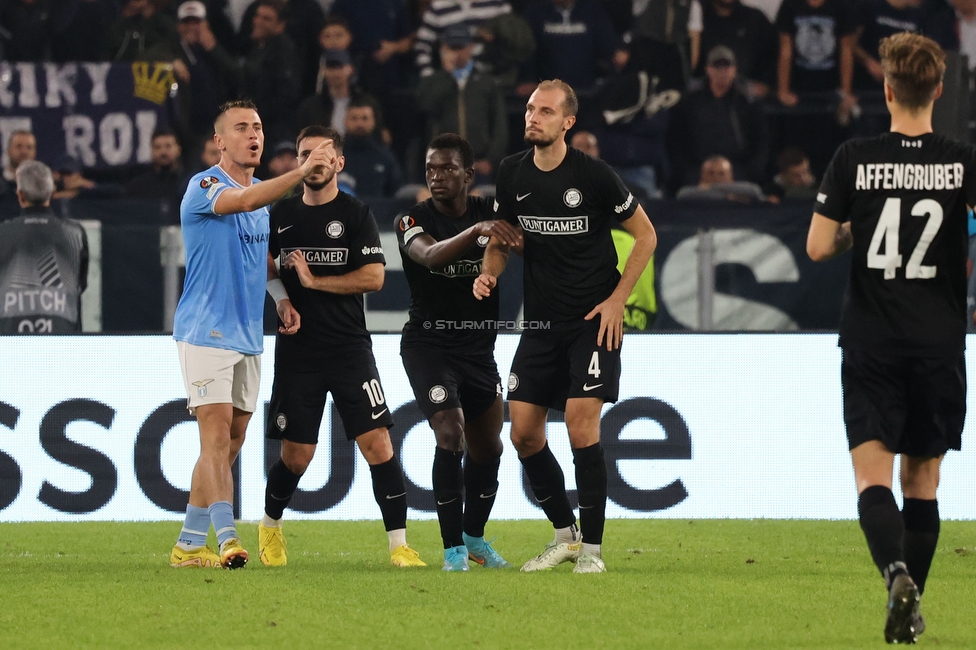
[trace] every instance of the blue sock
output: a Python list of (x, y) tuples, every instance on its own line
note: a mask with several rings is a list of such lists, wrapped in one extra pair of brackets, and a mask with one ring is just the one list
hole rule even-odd
[(208, 532), (210, 527), (211, 519), (208, 509), (196, 507), (188, 504), (186, 510), (186, 514), (184, 524), (177, 540), (177, 544), (187, 550), (201, 547), (205, 545)]
[(217, 537), (218, 542), (221, 546), (228, 540), (238, 537), (233, 516), (233, 508), (230, 502), (224, 501), (220, 501), (212, 504), (208, 507), (210, 517)]

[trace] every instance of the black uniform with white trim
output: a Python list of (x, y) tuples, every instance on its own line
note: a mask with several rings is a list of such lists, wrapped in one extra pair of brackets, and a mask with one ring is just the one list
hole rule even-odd
[(825, 175), (814, 211), (838, 222), (850, 221), (853, 238), (852, 272), (840, 328), (840, 344), (844, 352), (842, 372), (846, 424), (851, 449), (868, 440), (881, 440), (891, 451), (922, 457), (939, 456), (948, 449), (959, 449), (965, 410), (965, 345), (968, 236), (967, 231), (967, 206), (976, 203), (976, 149), (932, 133), (914, 137), (891, 133), (874, 138), (849, 141), (839, 148)]
[(483, 301), (476, 300), (471, 289), (473, 279), (481, 273), (484, 250), (489, 237), (480, 238), (464, 252), (458, 260), (435, 272), (413, 261), (406, 251), (418, 235), (427, 234), (437, 241), (450, 239), (478, 222), (495, 219), (490, 198), (468, 197), (466, 211), (460, 218), (448, 217), (437, 210), (433, 201), (429, 199), (398, 215), (394, 223), (405, 273), (411, 292), (411, 308), (401, 341), (401, 357), (420, 409), (428, 419), (441, 410), (463, 408), (466, 418), (475, 418), (489, 408), (501, 392), (500, 380), (493, 354), (499, 310), (497, 291)]
[[(296, 271), (281, 267), (280, 275), (292, 303), (301, 316), (301, 327), (295, 335), (277, 335), (275, 357), (275, 376), (266, 432), (268, 437), (310, 444), (316, 443), (327, 394), (331, 392), (349, 440), (379, 427), (391, 427), (393, 423), (380, 381), (365, 320), (362, 294), (341, 295), (302, 287)], [(292, 250), (301, 249), (312, 273), (317, 276), (335, 276), (347, 274), (368, 264), (386, 263), (375, 220), (368, 207), (357, 199), (340, 191), (337, 197), (325, 205), (311, 206), (305, 204), (300, 195), (279, 201), (271, 209), (270, 252), (281, 264)]]
[(611, 295), (620, 280), (611, 232), (612, 222), (623, 222), (632, 216), (639, 205), (610, 166), (570, 147), (564, 159), (556, 169), (544, 173), (535, 166), (533, 148), (504, 159), (498, 170), (496, 209), (498, 217), (524, 229), (524, 318), (542, 329), (527, 329), (522, 335), (509, 380), (509, 398), (563, 410), (567, 398), (597, 397), (611, 403), (617, 400), (620, 368), (620, 349), (609, 351), (596, 343), (600, 319), (583, 320), (591, 310)]

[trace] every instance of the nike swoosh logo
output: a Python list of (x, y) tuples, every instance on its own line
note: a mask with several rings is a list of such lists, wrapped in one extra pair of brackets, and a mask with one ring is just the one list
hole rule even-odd
[(596, 507), (594, 506), (588, 506), (578, 505), (579, 509), (590, 509)]
[(383, 409), (383, 410), (377, 413), (371, 414), (372, 419), (377, 419), (384, 414), (387, 410), (388, 409)]
[(489, 495), (480, 494), (479, 497), (483, 499), (487, 499), (495, 497), (495, 495), (498, 493), (496, 492)]
[(277, 232), (279, 234), (293, 227), (294, 225), (295, 224), (283, 227), (278, 227)]
[(390, 500), (406, 496), (406, 492), (403, 493), (395, 495), (387, 495), (385, 499)]
[(455, 498), (448, 501), (443, 502), (439, 501), (437, 501), (437, 505), (446, 505), (451, 503), (457, 500), (457, 498)]
[(516, 199), (519, 203), (520, 202), (527, 197), (532, 193), (530, 192), (523, 195), (517, 195)]
[(544, 499), (538, 500), (538, 503), (543, 503), (547, 501), (552, 498), (552, 495), (549, 496)]
[(583, 389), (583, 391), (587, 391), (585, 392), (591, 391), (599, 387), (603, 386), (602, 382), (599, 384), (593, 385), (591, 386), (587, 384), (584, 384)]

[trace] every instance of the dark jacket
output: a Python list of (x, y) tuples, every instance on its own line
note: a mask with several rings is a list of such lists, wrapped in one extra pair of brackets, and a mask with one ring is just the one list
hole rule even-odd
[(778, 53), (778, 35), (773, 25), (761, 10), (737, 3), (729, 17), (719, 16), (710, 0), (702, 0), (703, 22), (699, 62), (695, 73), (702, 76), (708, 52), (716, 46), (721, 45), (728, 47), (735, 53), (739, 77), (769, 84), (774, 85)]
[(759, 183), (763, 181), (768, 160), (769, 138), (761, 105), (748, 99), (736, 86), (724, 96), (717, 99), (707, 87), (685, 95), (672, 112), (669, 128), (669, 146), (677, 180), (686, 185), (697, 185), (702, 161), (713, 155), (723, 155), (732, 163), (736, 180)]
[(254, 45), (244, 62), (244, 74), (241, 95), (252, 99), (256, 105), (265, 127), (266, 137), (272, 142), (296, 136), (298, 129), (290, 122), (301, 95), (301, 87), (296, 57), (296, 48), (290, 37), (284, 33), (269, 39), (262, 45)]
[(180, 58), (185, 63), (190, 73), (189, 83), (182, 83), (179, 89), (179, 94), (185, 127), (194, 135), (213, 134), (213, 120), (221, 104), (236, 96), (242, 80), (242, 69), (236, 60), (218, 43), (208, 52), (200, 44), (190, 45), (180, 41)]
[(471, 146), (475, 160), (489, 160), (495, 168), (506, 154), (508, 137), (507, 116), (502, 93), (492, 76), (474, 71), (468, 78), (462, 91), (452, 74), (442, 69), (420, 80), (416, 89), (417, 109), (425, 115), (427, 126), (427, 140), (439, 134), (449, 132), (456, 133), (467, 139)]
[(370, 136), (347, 136), (344, 143), (343, 154), (345, 158), (344, 173), (354, 178), (356, 195), (360, 197), (391, 197), (400, 186), (400, 170), (394, 155), (387, 147)]

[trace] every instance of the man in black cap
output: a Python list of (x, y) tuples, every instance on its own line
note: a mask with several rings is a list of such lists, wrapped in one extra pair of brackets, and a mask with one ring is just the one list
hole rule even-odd
[(686, 94), (673, 111), (669, 132), (669, 147), (675, 168), (676, 185), (696, 184), (703, 161), (715, 155), (723, 156), (731, 162), (737, 179), (758, 183), (762, 181), (768, 157), (768, 136), (761, 106), (747, 97), (737, 85), (736, 56), (730, 48), (720, 45), (709, 50), (705, 63), (706, 87)]
[(432, 74), (421, 78), (416, 89), (417, 107), (425, 117), (429, 139), (444, 133), (456, 133), (469, 142), (474, 156), (475, 185), (492, 180), (494, 170), (506, 153), (508, 136), (507, 119), (503, 95), (494, 78), (476, 69), (473, 58), (475, 43), (468, 26), (461, 24), (451, 26), (443, 32), (439, 49), (441, 68)]
[(317, 124), (334, 128), (341, 134), (345, 135), (345, 119), (347, 110), (352, 99), (363, 95), (370, 98), (354, 82), (356, 71), (349, 53), (346, 49), (325, 49), (321, 57), (316, 94), (308, 97), (302, 102), (297, 111), (296, 122), (303, 125)]

